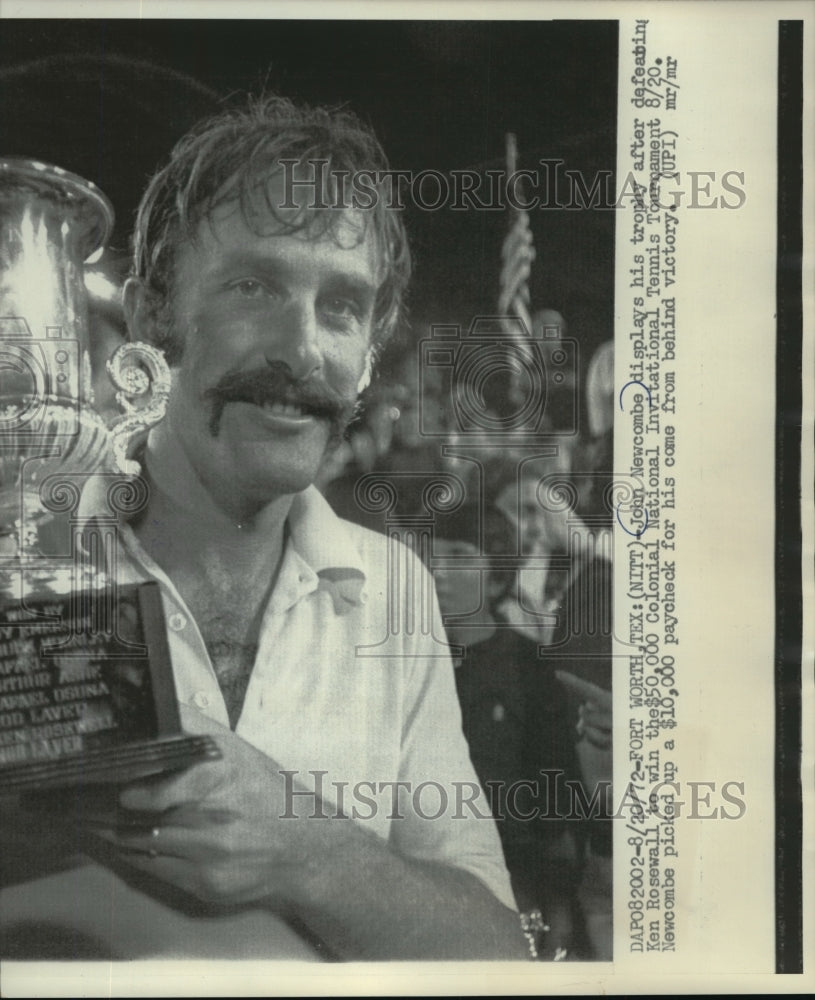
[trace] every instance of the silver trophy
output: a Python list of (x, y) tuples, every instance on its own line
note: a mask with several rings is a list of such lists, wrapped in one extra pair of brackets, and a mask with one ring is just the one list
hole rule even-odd
[(86, 478), (98, 473), (135, 477), (140, 468), (128, 454), (132, 441), (163, 417), (170, 384), (169, 372), (161, 352), (146, 343), (122, 344), (106, 364), (124, 414), (108, 424), (94, 409), (87, 296), (84, 280), (84, 263), (103, 248), (113, 227), (113, 208), (94, 184), (55, 166), (25, 159), (0, 159), (0, 595), (19, 599), (27, 591), (65, 593), (77, 584), (73, 566), (58, 564), (66, 555), (66, 546), (54, 538), (65, 527), (66, 495), (74, 496)]
[[(181, 729), (159, 586), (154, 581), (120, 586), (115, 567), (119, 515), (136, 510), (147, 498), (147, 488), (130, 448), (164, 414), (170, 386), (169, 370), (160, 352), (148, 344), (132, 343), (119, 346), (106, 364), (123, 413), (106, 422), (94, 407), (85, 262), (103, 247), (113, 226), (113, 210), (104, 195), (92, 184), (57, 167), (22, 159), (1, 159), (0, 164), (0, 795), (91, 783), (116, 784), (220, 755), (210, 738), (185, 736)], [(102, 496), (89, 517), (82, 508), (86, 491)]]

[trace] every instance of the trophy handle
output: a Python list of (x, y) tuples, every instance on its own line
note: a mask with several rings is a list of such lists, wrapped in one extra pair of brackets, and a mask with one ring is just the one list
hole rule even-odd
[[(114, 457), (121, 473), (130, 476), (138, 476), (141, 471), (141, 465), (128, 457), (128, 451), (135, 436), (149, 429), (164, 417), (171, 385), (170, 372), (162, 352), (153, 346), (142, 342), (133, 342), (120, 345), (106, 363), (107, 372), (116, 389), (116, 401), (125, 412), (110, 429)], [(149, 401), (138, 404), (133, 401), (144, 396), (149, 390), (151, 394)]]

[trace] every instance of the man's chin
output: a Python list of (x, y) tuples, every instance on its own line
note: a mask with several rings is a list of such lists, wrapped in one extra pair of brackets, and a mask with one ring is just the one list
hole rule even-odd
[(282, 493), (299, 493), (313, 483), (331, 446), (329, 438), (330, 429), (325, 422), (319, 422), (309, 434), (291, 436), (282, 440), (278, 439), (244, 440), (230, 448), (230, 461), (235, 479), (234, 486), (238, 491), (242, 484), (257, 496), (266, 495), (271, 499)]

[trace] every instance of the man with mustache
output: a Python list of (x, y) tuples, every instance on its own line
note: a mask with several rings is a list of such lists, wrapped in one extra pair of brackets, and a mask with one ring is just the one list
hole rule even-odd
[[(153, 886), (163, 908), (154, 918), (161, 934), (179, 889), (188, 918), (203, 924), (229, 911), (251, 922), (268, 916), (268, 940), (236, 949), (253, 957), (322, 955), (342, 958), (521, 959), (526, 953), (489, 809), (456, 800), (478, 789), (463, 737), (449, 660), (440, 645), (416, 629), (376, 651), (388, 634), (387, 539), (339, 520), (311, 484), (327, 450), (342, 432), (370, 375), (375, 352), (395, 328), (410, 267), (405, 232), (382, 187), (375, 205), (354, 205), (344, 197), (341, 177), (388, 168), (377, 139), (351, 115), (267, 99), (208, 121), (179, 143), (144, 195), (135, 230), (135, 274), (125, 286), (125, 311), (131, 335), (164, 348), (174, 380), (166, 418), (152, 430), (141, 458), (150, 496), (145, 512), (123, 529), (122, 579), (151, 577), (161, 583), (174, 674), (185, 730), (215, 734), (224, 759), (123, 789), (119, 824), (100, 834), (141, 888)], [(426, 573), (409, 552), (400, 550), (406, 573)]]

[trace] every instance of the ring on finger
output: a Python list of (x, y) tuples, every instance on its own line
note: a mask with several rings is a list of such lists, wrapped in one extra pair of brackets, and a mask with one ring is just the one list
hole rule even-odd
[[(151, 837), (154, 843), (156, 842), (159, 836), (160, 832), (160, 827), (154, 826), (151, 830)], [(155, 859), (158, 855), (159, 852), (154, 848), (152, 848), (147, 852), (150, 859)]]

